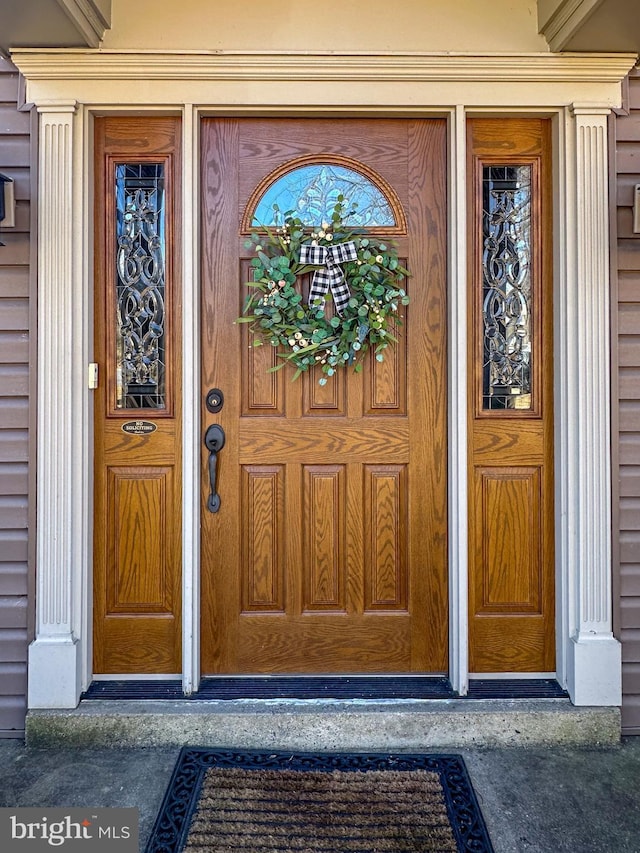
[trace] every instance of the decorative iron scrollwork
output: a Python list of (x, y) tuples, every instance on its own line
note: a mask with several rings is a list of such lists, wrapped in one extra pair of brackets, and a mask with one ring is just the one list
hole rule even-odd
[(531, 241), (531, 166), (502, 166), (490, 165), (483, 168), (483, 332), (483, 406), (485, 410), (531, 408)]
[(117, 304), (116, 308), (117, 338), (116, 355), (117, 407), (127, 409), (165, 409), (165, 261), (164, 177), (162, 164), (124, 164), (116, 166), (117, 230)]

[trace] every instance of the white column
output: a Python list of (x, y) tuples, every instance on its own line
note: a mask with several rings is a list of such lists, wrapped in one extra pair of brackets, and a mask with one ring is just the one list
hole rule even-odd
[(570, 636), (567, 648), (567, 687), (575, 705), (621, 705), (621, 647), (612, 632), (611, 494), (610, 481), (610, 378), (609, 291), (607, 107), (574, 104), (571, 109), (575, 138), (573, 173), (576, 194), (570, 194), (569, 217), (574, 216), (573, 228), (566, 228), (574, 261), (567, 266), (567, 281), (558, 283), (567, 325), (564, 340), (566, 351), (557, 362), (566, 364), (566, 374), (561, 381), (563, 390), (558, 415), (568, 425), (562, 476), (566, 479), (560, 490), (566, 505), (560, 508), (564, 516), (562, 549), (567, 559), (566, 621)]
[(86, 363), (78, 364), (78, 352), (83, 353), (82, 305), (76, 305), (77, 278), (74, 257), (75, 228), (82, 229), (82, 209), (74, 217), (74, 142), (77, 138), (75, 101), (39, 104), (38, 341), (38, 420), (37, 443), (38, 476), (37, 497), (38, 514), (36, 578), (36, 636), (29, 649), (28, 699), (30, 708), (71, 708), (77, 706), (82, 684), (82, 657), (80, 645), (80, 617), (78, 602), (82, 600), (81, 580), (85, 571), (78, 546), (85, 532), (84, 510), (80, 503), (86, 461), (82, 436), (87, 410), (84, 376)]

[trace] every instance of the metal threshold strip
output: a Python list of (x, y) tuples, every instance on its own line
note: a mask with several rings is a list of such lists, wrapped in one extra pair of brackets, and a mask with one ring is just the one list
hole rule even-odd
[[(439, 676), (213, 676), (203, 678), (197, 692), (188, 696), (183, 694), (181, 681), (177, 679), (159, 680), (125, 680), (93, 681), (81, 699), (144, 700), (183, 700), (294, 699), (406, 699), (439, 700), (456, 698), (448, 678)], [(548, 699), (569, 698), (555, 679), (524, 679), (479, 679), (470, 681), (468, 699)]]

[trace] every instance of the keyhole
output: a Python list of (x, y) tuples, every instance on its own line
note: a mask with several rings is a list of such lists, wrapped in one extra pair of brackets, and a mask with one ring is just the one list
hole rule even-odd
[(219, 389), (211, 389), (206, 396), (206, 406), (208, 411), (212, 413), (219, 412), (223, 406), (224, 398), (222, 391)]

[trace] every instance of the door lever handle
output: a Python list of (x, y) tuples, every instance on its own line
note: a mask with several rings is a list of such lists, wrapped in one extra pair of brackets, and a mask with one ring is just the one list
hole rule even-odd
[(219, 451), (223, 448), (225, 441), (225, 434), (223, 428), (217, 424), (213, 424), (208, 427), (205, 434), (204, 441), (206, 447), (209, 451), (208, 467), (209, 471), (210, 487), (210, 494), (207, 503), (208, 510), (213, 513), (217, 513), (220, 507), (221, 502), (219, 494), (217, 492), (217, 463)]

